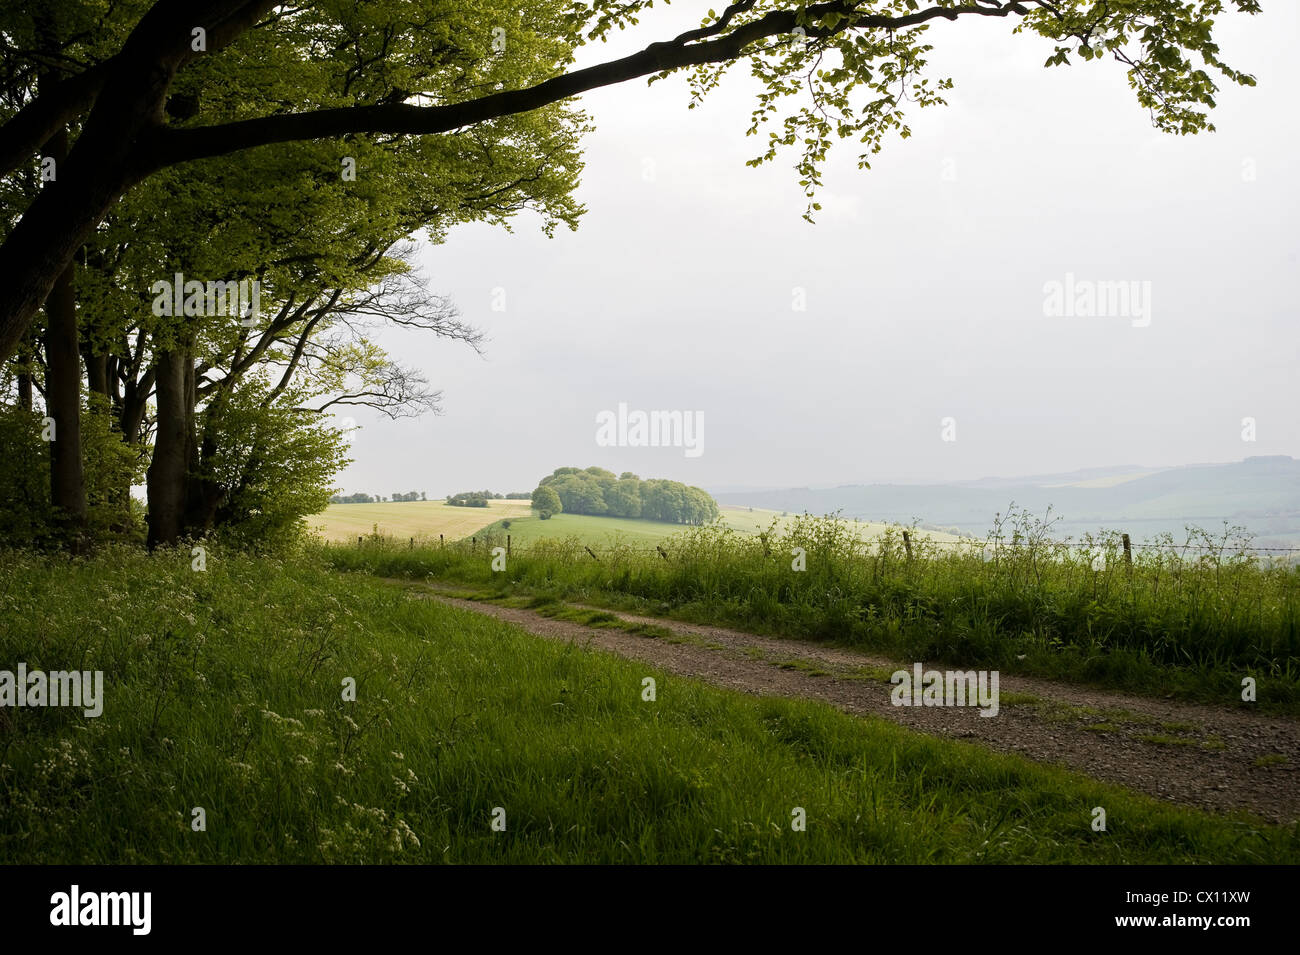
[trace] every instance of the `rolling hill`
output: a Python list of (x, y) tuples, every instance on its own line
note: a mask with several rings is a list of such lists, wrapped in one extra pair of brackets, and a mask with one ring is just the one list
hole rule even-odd
[(1011, 503), (1042, 516), (1050, 505), (1053, 515), (1061, 515), (1057, 533), (1072, 536), (1102, 528), (1128, 531), (1138, 542), (1166, 531), (1179, 538), (1188, 524), (1221, 531), (1224, 523), (1243, 526), (1256, 537), (1256, 546), (1300, 547), (1300, 461), (1287, 456), (1266, 456), (1229, 464), (1192, 465), (1158, 470), (1134, 466), (1018, 479), (988, 479), (957, 484), (915, 485), (851, 485), (832, 488), (792, 488), (778, 491), (720, 492), (715, 495), (720, 504), (822, 514), (835, 512), (865, 520), (907, 523), (915, 519), (927, 526), (980, 536), (987, 533), (996, 514), (1005, 513)]

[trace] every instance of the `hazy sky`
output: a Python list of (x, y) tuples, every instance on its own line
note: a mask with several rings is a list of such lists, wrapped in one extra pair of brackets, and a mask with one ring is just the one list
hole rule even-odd
[[(395, 329), (380, 340), (443, 390), (445, 415), (390, 421), (360, 412), (352, 465), (338, 480), (349, 491), (527, 490), (558, 465), (596, 465), (712, 487), (959, 480), (1120, 464), (1168, 465), (1300, 452), (1298, 238), (1300, 143), (1297, 127), (1299, 4), (1274, 0), (1258, 18), (1224, 15), (1216, 32), (1226, 62), (1257, 76), (1257, 88), (1222, 87), (1212, 134), (1179, 138), (1156, 133), (1113, 60), (1043, 69), (1051, 42), (1010, 32), (1009, 22), (965, 20), (930, 30), (932, 75), (954, 78), (948, 107), (910, 111), (911, 139), (890, 140), (869, 171), (858, 171), (853, 141), (840, 143), (830, 157), (818, 223), (807, 225), (792, 153), (757, 171), (744, 165), (766, 138), (744, 136), (755, 86), (741, 67), (702, 109), (688, 111), (685, 77), (609, 88), (582, 98), (598, 128), (585, 142), (586, 172), (578, 197), (590, 208), (578, 231), (546, 239), (533, 216), (518, 218), (515, 231), (465, 226), (419, 257), (434, 290), (448, 294), (489, 339), (483, 359), (466, 347)], [(595, 418), (622, 403), (630, 409), (699, 412), (704, 418), (702, 453), (689, 458), (682, 448), (598, 447)], [(1046, 315), (1047, 283), (1137, 282), (1129, 316)], [(671, 8), (593, 52), (605, 59), (696, 24), (698, 15)], [(1256, 441), (1241, 440), (1246, 417), (1255, 418)], [(505, 290), (505, 311), (492, 310), (494, 289)]]

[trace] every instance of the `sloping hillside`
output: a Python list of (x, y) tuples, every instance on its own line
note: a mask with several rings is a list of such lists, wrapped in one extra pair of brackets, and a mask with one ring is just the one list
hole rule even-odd
[(1260, 546), (1300, 546), (1300, 461), (1287, 456), (1253, 457), (1234, 464), (1185, 466), (1152, 472), (1136, 468), (1115, 470), (1120, 479), (1111, 479), (1098, 469), (1069, 484), (1070, 475), (945, 485), (854, 485), (835, 488), (723, 493), (715, 495), (720, 503), (819, 514), (841, 511), (844, 516), (867, 520), (912, 521), (978, 535), (988, 532), (995, 514), (1005, 513), (1011, 502), (1040, 515), (1049, 507), (1062, 518), (1057, 530), (1069, 536), (1100, 528), (1126, 530), (1139, 540), (1167, 531), (1179, 536), (1188, 523), (1212, 530), (1221, 529), (1224, 522), (1247, 527)]

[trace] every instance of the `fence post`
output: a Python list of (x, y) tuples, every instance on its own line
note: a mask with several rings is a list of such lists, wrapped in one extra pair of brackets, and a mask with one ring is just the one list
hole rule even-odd
[(1130, 535), (1127, 533), (1122, 533), (1122, 542), (1124, 553), (1124, 559), (1127, 567), (1131, 572), (1132, 563), (1131, 544)]
[(409, 545), (409, 549), (413, 549), (414, 547), (414, 537), (411, 537), (410, 540)]
[(589, 555), (595, 560), (599, 562), (597, 555), (592, 551), (590, 547), (584, 545), (584, 548)]
[(908, 562), (912, 560), (912, 549), (910, 535), (908, 531), (904, 530), (902, 534), (903, 541), (905, 548)]
[(476, 551), (477, 539), (475, 535), (472, 539), (472, 551)]
[(511, 535), (507, 534), (507, 547), (506, 549), (507, 557), (509, 557), (511, 553)]
[(656, 545), (656, 549), (661, 557), (666, 560), (668, 559), (668, 554), (660, 545)]
[(363, 536), (359, 535), (358, 538), (358, 546), (361, 547), (363, 542)]
[(444, 535), (440, 533), (439, 537), (440, 541), (440, 548), (445, 548), (445, 544)]

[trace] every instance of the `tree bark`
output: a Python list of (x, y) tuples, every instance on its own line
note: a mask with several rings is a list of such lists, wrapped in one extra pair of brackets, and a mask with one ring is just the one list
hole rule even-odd
[(187, 384), (193, 377), (185, 372), (192, 363), (185, 349), (178, 345), (174, 350), (159, 353), (156, 359), (156, 390), (157, 424), (154, 449), (147, 475), (148, 515), (148, 543), (151, 548), (174, 544), (180, 537), (184, 526), (191, 447), (190, 423), (186, 411)]
[(24, 410), (30, 412), (34, 409), (33, 378), (30, 365), (34, 356), (28, 339), (22, 344), (18, 352), (20, 370), (17, 375), (17, 385), (19, 406)]
[(47, 412), (54, 422), (54, 439), (51, 443), (51, 502), (59, 511), (60, 521), (76, 534), (84, 531), (88, 515), (83, 470), (80, 423), (81, 401), (81, 361), (77, 343), (78, 339), (73, 280), (73, 267), (69, 266), (60, 276), (46, 301), (47, 318), (45, 335)]
[[(51, 501), (55, 508), (58, 521), (76, 538), (84, 535), (88, 517), (81, 440), (81, 366), (74, 286), (75, 261), (71, 259), (58, 277), (45, 301), (46, 321), (44, 344), (46, 363), (46, 384), (45, 397), (48, 414), (54, 421), (54, 438), (51, 442)], [(48, 153), (57, 163), (65, 160), (68, 150), (67, 129), (58, 131), (49, 144)]]

